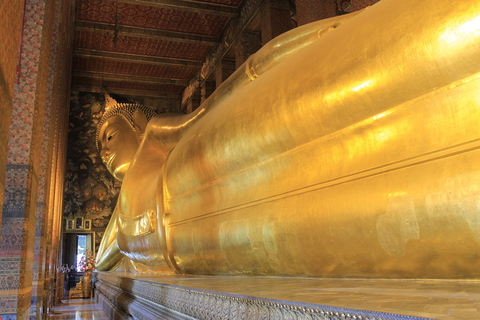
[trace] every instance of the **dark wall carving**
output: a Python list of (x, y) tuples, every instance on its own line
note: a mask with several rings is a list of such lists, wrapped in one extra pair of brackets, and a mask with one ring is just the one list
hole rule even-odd
[(101, 160), (96, 146), (95, 137), (97, 123), (103, 114), (104, 106), (104, 95), (99, 93), (81, 93), (71, 94), (69, 127), (68, 134), (67, 162), (64, 197), (64, 217), (82, 216), (86, 219), (91, 219), (91, 228), (96, 234), (96, 251), (97, 249), (116, 203), (121, 183), (112, 177)]

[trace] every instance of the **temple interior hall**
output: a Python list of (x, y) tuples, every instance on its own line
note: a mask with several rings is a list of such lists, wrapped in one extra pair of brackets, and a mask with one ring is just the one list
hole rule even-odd
[[(470, 0), (453, 7), (445, 0), (407, 1), (397, 0), (0, 0), (0, 319), (480, 319), (480, 167), (478, 163), (480, 104), (480, 5)], [(115, 158), (103, 155), (111, 121), (103, 119), (111, 106), (120, 105), (144, 105), (156, 112), (150, 127), (134, 113), (130, 126), (145, 141), (158, 140), (162, 169), (138, 169), (143, 149), (132, 153), (138, 176), (129, 180), (112, 168)], [(134, 217), (124, 209), (140, 203), (151, 210)], [(313, 111), (311, 101), (332, 102)], [(317, 218), (322, 209), (333, 213), (325, 218)]]

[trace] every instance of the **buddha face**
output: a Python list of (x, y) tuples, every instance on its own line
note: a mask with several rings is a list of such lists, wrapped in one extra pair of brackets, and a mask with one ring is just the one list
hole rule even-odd
[(140, 140), (136, 131), (129, 125), (125, 119), (118, 115), (113, 115), (103, 124), (100, 130), (99, 138), (100, 155), (109, 172), (118, 180), (122, 181), (131, 163), (140, 144)]

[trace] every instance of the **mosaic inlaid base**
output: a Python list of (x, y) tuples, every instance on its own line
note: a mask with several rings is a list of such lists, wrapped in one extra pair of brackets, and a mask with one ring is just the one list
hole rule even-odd
[(151, 319), (153, 311), (156, 317), (176, 319), (369, 319), (473, 319), (480, 317), (480, 281), (426, 280), (381, 280), (253, 277), (173, 276), (158, 276), (121, 273), (111, 273), (101, 272), (96, 275), (96, 285), (97, 293), (136, 318)]

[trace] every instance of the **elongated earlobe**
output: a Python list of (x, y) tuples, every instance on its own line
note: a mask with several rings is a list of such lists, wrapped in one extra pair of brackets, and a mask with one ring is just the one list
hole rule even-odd
[(133, 113), (133, 121), (135, 128), (139, 135), (142, 135), (145, 131), (148, 121), (146, 116), (143, 111), (137, 110)]

